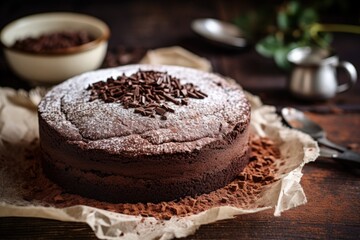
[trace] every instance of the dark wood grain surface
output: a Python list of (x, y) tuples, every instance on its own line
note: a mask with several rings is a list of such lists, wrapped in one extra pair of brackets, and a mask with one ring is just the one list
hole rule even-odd
[[(260, 96), (264, 103), (278, 106), (294, 106), (309, 112), (309, 116), (322, 125), (328, 133), (328, 137), (335, 142), (352, 148), (360, 153), (360, 81), (348, 92), (339, 95), (329, 101), (313, 103), (299, 101), (291, 96), (286, 89), (287, 73), (278, 69), (272, 60), (259, 56), (252, 47), (242, 51), (231, 51), (218, 48), (208, 44), (194, 34), (189, 27), (192, 20), (196, 18), (211, 17), (231, 21), (234, 17), (258, 6), (262, 2), (216, 1), (94, 1), (65, 1), (60, 2), (50, 1), (14, 1), (7, 3), (1, 3), (0, 14), (0, 27), (13, 20), (29, 14), (50, 11), (74, 11), (93, 15), (102, 19), (109, 24), (112, 31), (109, 50), (114, 53), (122, 49), (134, 53), (133, 61), (138, 60), (147, 49), (177, 45), (184, 47), (210, 60), (215, 72), (234, 78), (247, 90)], [(279, 217), (274, 217), (271, 210), (255, 214), (239, 216), (233, 219), (203, 226), (192, 236), (186, 239), (360, 239), (360, 177), (350, 167), (328, 159), (319, 158), (317, 161), (306, 165), (303, 172), (302, 184), (308, 200), (307, 204), (285, 212)], [(43, 219), (6, 217), (0, 219), (0, 239), (63, 239), (73, 238), (96, 239), (93, 233), (87, 224), (63, 222)], [(360, 72), (360, 35), (336, 33), (333, 44), (341, 59), (351, 61)], [(0, 85), (27, 89), (29, 85), (12, 74), (1, 54), (0, 63)], [(342, 20), (344, 16), (332, 15), (329, 19)], [(353, 8), (349, 14), (359, 14)]]

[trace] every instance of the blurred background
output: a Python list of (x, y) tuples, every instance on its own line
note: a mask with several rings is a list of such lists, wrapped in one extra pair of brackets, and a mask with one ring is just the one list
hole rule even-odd
[[(37, 0), (39, 1), (2, 1), (0, 9), (0, 29), (12, 21), (22, 17), (36, 13), (66, 11), (88, 14), (99, 18), (109, 25), (111, 32), (108, 51), (103, 67), (109, 67), (138, 62), (149, 49), (178, 45), (202, 57), (209, 59), (213, 67), (214, 72), (236, 79), (245, 89), (259, 95), (267, 102), (273, 104), (280, 103), (285, 99), (292, 99), (285, 90), (289, 66), (285, 59), (288, 50), (298, 45), (314, 44), (313, 40), (309, 35), (310, 26), (316, 23), (325, 23), (355, 25), (360, 26), (360, 10), (357, 6), (357, 1), (343, 0), (297, 1), (222, 1), (218, 0), (198, 1), (177, 1), (173, 0), (141, 1), (127, 1), (63, 0), (59, 2)], [(224, 48), (209, 43), (195, 34), (190, 27), (192, 21), (198, 18), (213, 18), (232, 23), (239, 27), (249, 41), (248, 47), (240, 49)], [(353, 63), (357, 69), (360, 69), (358, 57), (360, 50), (359, 44), (360, 40), (359, 34), (343, 33), (337, 27), (335, 32), (322, 32), (318, 34), (320, 40), (314, 43), (334, 48), (340, 57)], [(1, 54), (0, 65), (0, 85), (18, 88), (30, 88), (28, 84), (12, 74)], [(359, 83), (353, 90), (347, 94), (356, 96), (355, 91), (359, 91)], [(345, 99), (340, 96), (333, 101), (342, 102), (351, 100)]]

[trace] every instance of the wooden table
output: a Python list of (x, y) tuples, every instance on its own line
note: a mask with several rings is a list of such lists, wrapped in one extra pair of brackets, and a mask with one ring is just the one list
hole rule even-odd
[[(199, 55), (208, 58), (211, 62), (215, 71), (235, 79), (247, 90), (260, 96), (264, 103), (278, 106), (293, 106), (312, 112), (310, 116), (326, 129), (331, 140), (340, 144), (351, 147), (360, 153), (360, 81), (348, 92), (341, 94), (326, 102), (308, 103), (294, 99), (285, 88), (287, 73), (278, 69), (271, 59), (266, 59), (260, 56), (251, 48), (244, 51), (232, 51), (220, 49), (207, 44), (193, 34), (189, 26), (192, 19), (204, 17), (212, 17), (231, 21), (235, 16), (255, 7), (258, 3), (240, 3), (233, 1), (156, 1), (152, 3), (144, 1), (124, 1), (120, 3), (116, 1), (62, 1), (61, 3), (49, 1), (37, 1), (36, 5), (26, 2), (1, 3), (0, 14), (0, 27), (15, 19), (29, 14), (48, 11), (75, 11), (97, 16), (108, 23), (112, 31), (110, 48), (113, 52), (117, 47), (138, 53), (133, 60), (139, 59), (146, 49), (178, 45), (182, 46)], [(255, 214), (239, 216), (233, 219), (203, 226), (192, 236), (186, 239), (329, 239), (360, 239), (360, 178), (347, 167), (328, 159), (319, 159), (315, 162), (306, 165), (303, 172), (302, 184), (308, 200), (307, 204), (285, 212), (279, 217), (274, 217), (271, 210)], [(42, 219), (9, 217), (0, 219), (0, 238), (31, 239), (54, 239), (77, 238), (96, 239), (93, 233), (87, 224), (63, 222)], [(342, 59), (352, 62), (360, 73), (360, 36), (347, 34), (335, 34), (333, 45)], [(18, 88), (30, 88), (27, 84), (14, 76), (6, 66), (2, 55), (0, 61), (0, 85)]]

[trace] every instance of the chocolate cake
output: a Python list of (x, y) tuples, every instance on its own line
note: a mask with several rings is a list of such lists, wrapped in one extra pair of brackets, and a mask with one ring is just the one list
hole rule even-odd
[[(55, 87), (44, 97), (39, 106), (39, 128), (43, 170), (46, 176), (69, 192), (104, 201), (113, 202), (157, 202), (178, 199), (185, 196), (193, 196), (210, 192), (224, 186), (233, 180), (248, 163), (249, 143), (250, 106), (242, 90), (237, 84), (229, 82), (217, 75), (188, 68), (169, 66), (131, 65), (122, 67), (100, 70), (79, 75)], [(113, 92), (121, 85), (122, 90)]]

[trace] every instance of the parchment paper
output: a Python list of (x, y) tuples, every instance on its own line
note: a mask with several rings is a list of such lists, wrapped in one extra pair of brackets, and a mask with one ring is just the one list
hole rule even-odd
[(204, 71), (208, 72), (212, 71), (212, 67), (209, 61), (196, 55), (181, 47), (177, 46), (172, 46), (174, 47), (160, 48), (155, 50), (151, 50), (147, 52), (147, 53), (144, 57), (139, 63), (146, 64), (169, 65), (174, 65), (195, 68)]
[(260, 136), (267, 136), (277, 144), (285, 161), (284, 166), (279, 166), (281, 174), (280, 179), (264, 190), (256, 203), (260, 206), (265, 206), (260, 208), (246, 209), (224, 206), (213, 208), (195, 215), (184, 217), (173, 217), (169, 220), (158, 220), (152, 217), (130, 216), (82, 205), (78, 205), (62, 209), (51, 207), (46, 207), (40, 202), (30, 202), (23, 199), (21, 187), (23, 183), (21, 176), (16, 176), (17, 168), (26, 167), (26, 160), (23, 160), (27, 150), (35, 144), (34, 139), (38, 138), (37, 105), (44, 93), (44, 89), (35, 89), (30, 92), (18, 91), (7, 88), (0, 88), (0, 216), (12, 216), (35, 217), (54, 219), (64, 221), (83, 222), (89, 225), (99, 239), (167, 239), (184, 237), (194, 233), (201, 225), (211, 223), (219, 220), (232, 218), (236, 215), (253, 213), (273, 208), (275, 216), (280, 216), (281, 212), (306, 203), (306, 197), (300, 183), (302, 175), (301, 170), (305, 164), (316, 159), (319, 153), (317, 143), (305, 134), (282, 126), (279, 116), (276, 115), (274, 106), (263, 106), (259, 98), (248, 93), (248, 97), (252, 105), (252, 113), (251, 126), (253, 131)]

